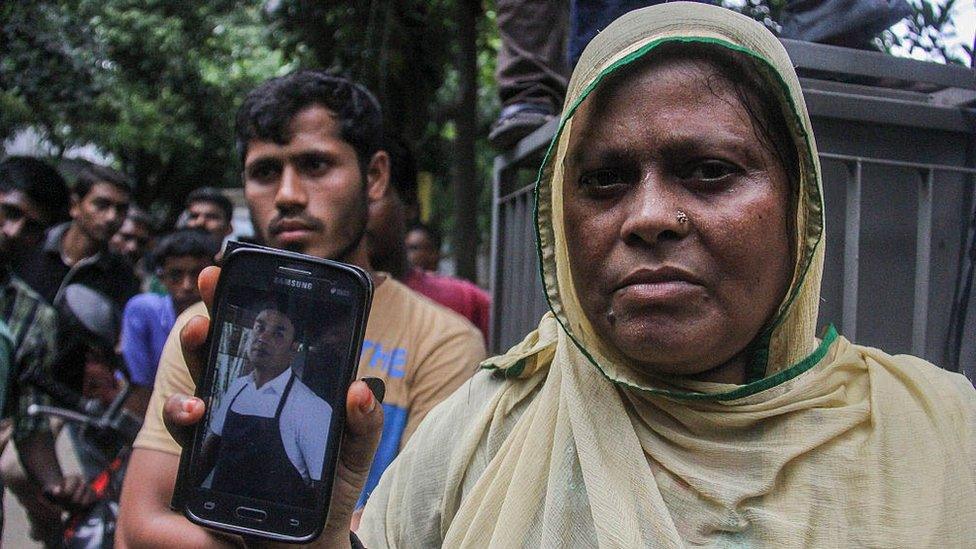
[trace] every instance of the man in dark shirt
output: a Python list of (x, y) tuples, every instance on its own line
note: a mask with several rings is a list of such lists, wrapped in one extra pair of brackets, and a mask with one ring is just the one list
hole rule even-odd
[[(0, 433), (0, 449), (4, 449), (11, 437), (27, 474), (20, 472), (17, 458), (12, 453), (4, 461), (4, 479), (23, 504), (31, 521), (33, 537), (50, 543), (59, 532), (61, 505), (76, 506), (90, 503), (92, 495), (78, 475), (63, 476), (58, 462), (50, 424), (46, 418), (29, 416), (27, 409), (31, 403), (45, 403), (47, 399), (31, 386), (17, 382), (20, 375), (28, 371), (48, 373), (57, 346), (55, 310), (10, 270), (11, 249), (21, 244), (18, 233), (10, 228), (20, 223), (22, 215), (10, 220), (6, 209), (0, 209), (0, 323), (8, 329), (12, 350), (10, 368), (0, 381), (0, 388), (8, 397), (0, 415), (14, 421), (5, 423)], [(9, 460), (12, 467), (5, 466)]]
[(126, 217), (130, 199), (130, 188), (124, 176), (108, 168), (91, 165), (83, 169), (71, 193), (70, 221), (50, 229), (41, 247), (23, 261), (19, 273), (27, 283), (52, 304), (57, 305), (62, 291), (68, 284), (79, 283), (101, 292), (113, 300), (121, 311), (127, 301), (139, 291), (138, 282), (130, 265), (122, 258), (108, 251), (109, 240), (119, 229)]

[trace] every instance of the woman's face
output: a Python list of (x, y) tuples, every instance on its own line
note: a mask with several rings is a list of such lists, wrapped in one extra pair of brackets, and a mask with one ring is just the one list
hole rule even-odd
[(566, 234), (573, 279), (584, 313), (604, 341), (651, 373), (694, 375), (706, 380), (742, 383), (745, 349), (778, 308), (788, 288), (793, 269), (789, 234), (790, 186), (785, 171), (770, 147), (757, 135), (753, 121), (732, 86), (706, 62), (673, 59), (642, 66), (588, 98), (575, 116), (565, 167), (564, 204)]

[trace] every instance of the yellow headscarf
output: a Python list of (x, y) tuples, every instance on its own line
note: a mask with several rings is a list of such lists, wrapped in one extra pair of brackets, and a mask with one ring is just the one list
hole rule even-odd
[[(542, 272), (552, 311), (520, 345), (484, 364), (492, 375), (482, 374), (431, 413), (369, 499), (362, 533), (367, 545), (408, 547), (441, 543), (447, 547), (522, 546), (680, 547), (685, 546), (843, 547), (852, 546), (958, 547), (976, 544), (976, 437), (976, 393), (966, 379), (911, 357), (892, 357), (877, 350), (854, 346), (830, 329), (820, 342), (814, 336), (824, 255), (823, 202), (816, 146), (797, 77), (782, 44), (760, 24), (726, 9), (677, 1), (632, 12), (615, 21), (587, 47), (572, 77), (560, 128), (545, 158), (537, 187), (537, 218)], [(562, 167), (576, 108), (609, 74), (672, 41), (707, 43), (743, 54), (777, 94), (800, 157), (793, 282), (771, 325), (757, 339), (751, 382), (741, 386), (646, 377), (599, 339), (583, 314), (573, 285), (563, 224)]]

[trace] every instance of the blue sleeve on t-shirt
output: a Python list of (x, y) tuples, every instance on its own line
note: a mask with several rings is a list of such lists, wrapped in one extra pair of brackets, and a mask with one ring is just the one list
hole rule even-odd
[(383, 403), (384, 423), (381, 439), (366, 481), (364, 489), (357, 503), (356, 508), (362, 508), (377, 485), (383, 473), (398, 454), (403, 433), (407, 424), (408, 410), (391, 404)]
[(154, 362), (151, 329), (152, 318), (155, 313), (151, 298), (155, 296), (147, 294), (140, 294), (130, 299), (123, 311), (121, 337), (121, 351), (132, 382), (136, 385), (145, 386), (152, 386), (157, 366)]

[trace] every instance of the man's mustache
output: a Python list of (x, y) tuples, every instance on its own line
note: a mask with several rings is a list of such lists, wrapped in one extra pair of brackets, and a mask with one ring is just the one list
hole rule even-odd
[(269, 223), (269, 234), (273, 236), (289, 230), (299, 230), (320, 231), (324, 228), (324, 224), (319, 220), (309, 216), (303, 215), (293, 216), (284, 216), (278, 215)]

